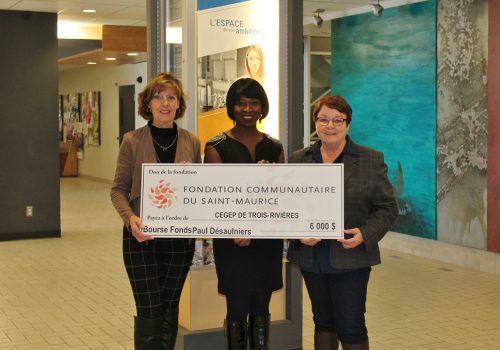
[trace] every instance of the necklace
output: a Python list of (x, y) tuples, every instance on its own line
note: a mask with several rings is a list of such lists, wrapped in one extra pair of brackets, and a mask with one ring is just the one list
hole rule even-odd
[(171, 144), (167, 146), (163, 146), (154, 139), (154, 137), (152, 137), (154, 144), (161, 148), (162, 151), (165, 152), (170, 148), (173, 146), (177, 139), (178, 134), (176, 134), (174, 139)]
[(160, 160), (157, 152), (155, 148), (155, 153), (156, 159), (158, 163), (162, 163), (161, 162)]

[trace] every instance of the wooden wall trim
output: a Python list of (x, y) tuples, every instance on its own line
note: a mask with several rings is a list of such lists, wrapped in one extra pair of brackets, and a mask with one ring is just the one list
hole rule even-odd
[(500, 215), (498, 215), (498, 208), (500, 208), (500, 163), (498, 160), (500, 156), (500, 99), (494, 97), (500, 95), (500, 1), (496, 0), (490, 0), (488, 3), (488, 17), (489, 21), (488, 30), (488, 133), (488, 157), (487, 180), (487, 250), (494, 252), (500, 253)]
[(126, 51), (147, 52), (147, 27), (129, 26), (125, 26), (103, 25), (102, 48), (105, 51)]

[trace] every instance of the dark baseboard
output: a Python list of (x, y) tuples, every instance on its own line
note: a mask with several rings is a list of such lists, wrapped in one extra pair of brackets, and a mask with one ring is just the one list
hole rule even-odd
[(55, 230), (53, 231), (30, 232), (8, 233), (0, 233), (0, 241), (25, 240), (30, 239), (55, 238), (61, 238), (61, 230)]

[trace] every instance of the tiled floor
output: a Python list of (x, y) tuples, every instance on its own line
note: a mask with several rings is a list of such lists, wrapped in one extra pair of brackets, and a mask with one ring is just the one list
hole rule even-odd
[[(0, 349), (132, 349), (132, 317), (134, 310), (132, 297), (121, 259), (121, 223), (109, 200), (109, 185), (80, 178), (65, 178), (61, 180), (62, 222), (63, 238), (5, 242), (0, 242)], [(491, 350), (500, 349), (500, 277), (396, 252), (385, 250), (383, 254), (383, 264), (374, 268), (369, 287), (367, 318), (372, 350), (404, 349), (478, 349)], [(304, 295), (304, 349), (311, 350), (313, 329), (308, 298)]]

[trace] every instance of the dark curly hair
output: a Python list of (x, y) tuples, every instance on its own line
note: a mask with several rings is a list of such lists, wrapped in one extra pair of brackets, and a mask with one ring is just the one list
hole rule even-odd
[(149, 121), (153, 119), (152, 111), (149, 108), (149, 104), (154, 95), (168, 88), (172, 88), (177, 94), (179, 102), (179, 107), (176, 112), (175, 119), (182, 118), (187, 107), (186, 104), (187, 96), (184, 92), (182, 82), (170, 73), (160, 73), (149, 82), (138, 96), (138, 113), (145, 119)]

